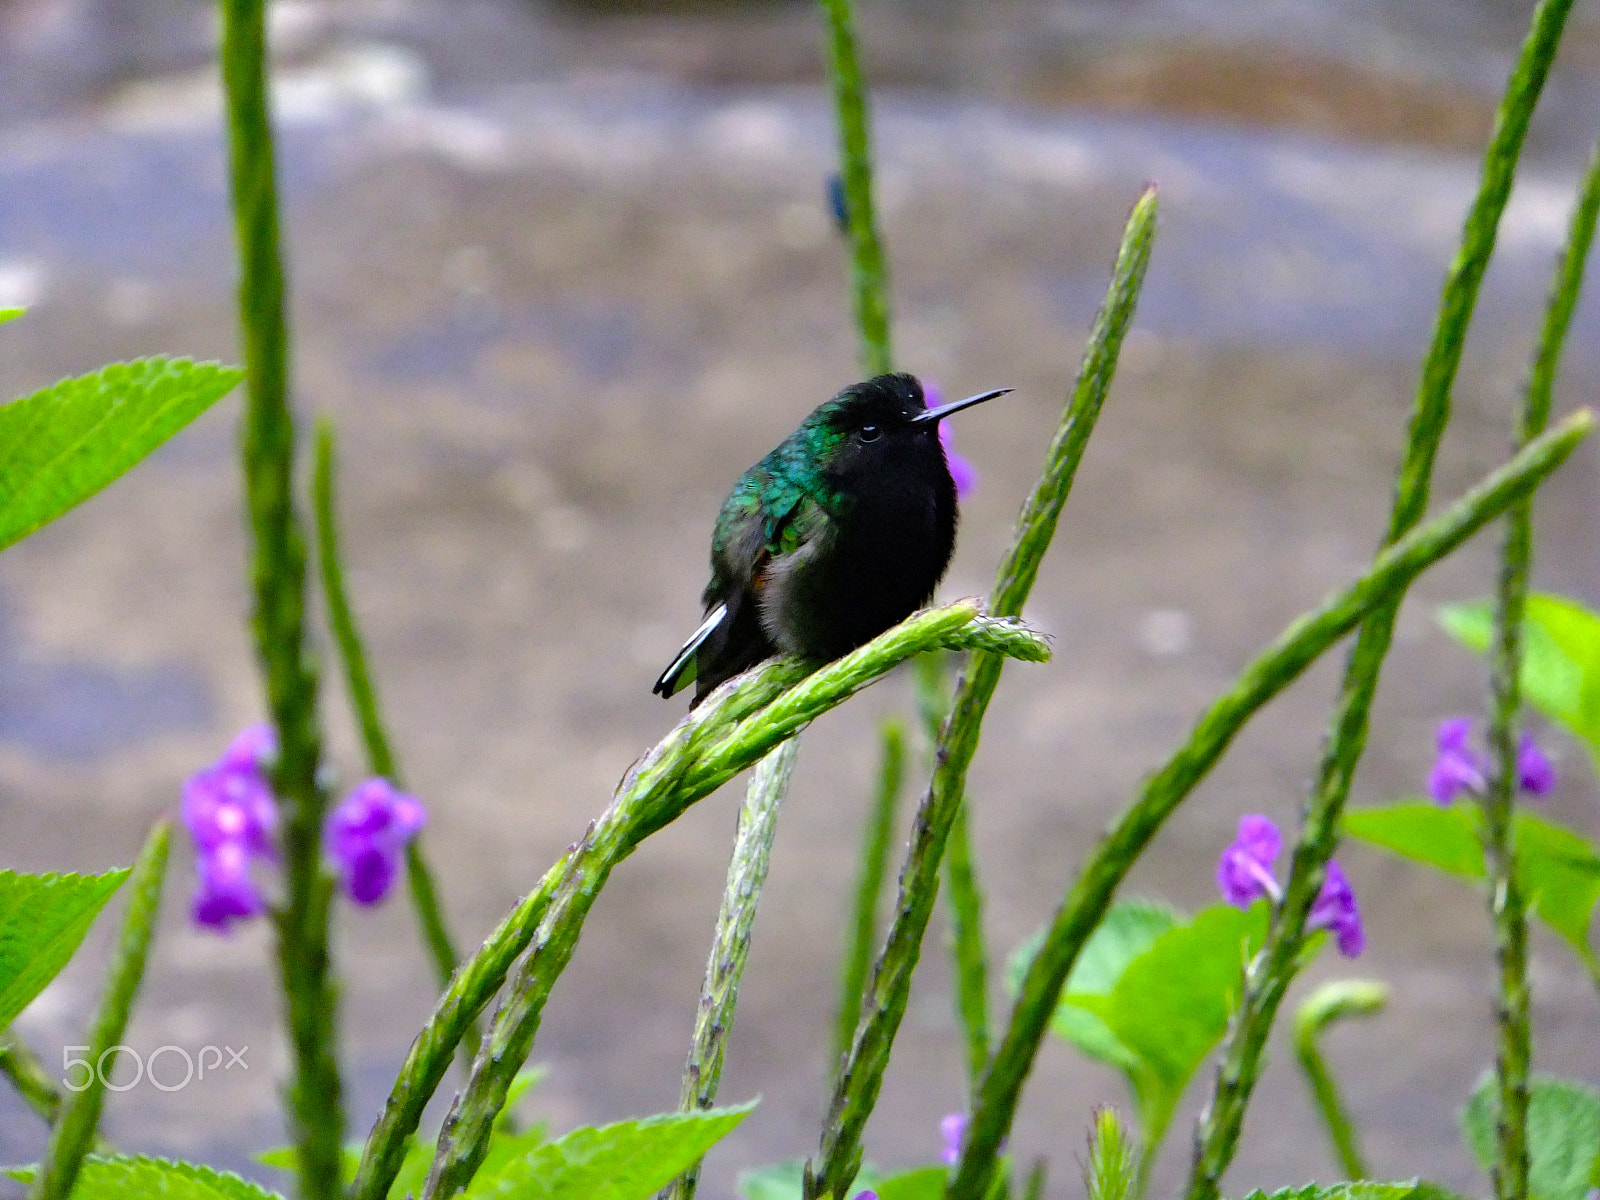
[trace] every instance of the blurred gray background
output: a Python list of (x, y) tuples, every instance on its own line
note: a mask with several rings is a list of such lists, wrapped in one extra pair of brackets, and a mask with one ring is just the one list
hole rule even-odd
[[(814, 10), (802, 2), (284, 0), (272, 6), (298, 405), (338, 423), (350, 579), (407, 776), (432, 813), (427, 838), (456, 930), (474, 944), (603, 807), (621, 771), (681, 714), (648, 687), (697, 618), (711, 518), (732, 479), (857, 371), (843, 256), (823, 199), (835, 154)], [(1016, 393), (959, 422), (958, 443), (982, 474), (943, 595), (983, 593), (1065, 398), (1127, 211), (1144, 180), (1161, 185), (1161, 229), (1137, 325), (1029, 615), (1055, 642), (1052, 664), (1008, 669), (972, 773), (970, 796), (992, 945), (1000, 956), (1047, 918), (1094, 838), (1210, 699), (1288, 620), (1358, 571), (1378, 541), (1419, 360), (1497, 98), (1532, 5), (1505, 1), (865, 0), (862, 14), (900, 363), (956, 395), (1000, 385)], [(180, 782), (262, 712), (248, 640), (233, 396), (114, 488), (0, 558), (0, 841), (8, 867), (90, 871), (128, 862), (153, 817), (174, 810)], [(209, 5), (189, 0), (0, 0), (0, 300), (32, 311), (0, 332), (0, 386), (14, 396), (117, 357), (159, 352), (234, 358), (233, 267)], [(827, 1095), (836, 962), (882, 714), (910, 712), (908, 680), (894, 677), (808, 732), (781, 829), (728, 1062), (724, 1097), (763, 1103), (710, 1158), (703, 1194), (728, 1200), (738, 1169), (812, 1151)], [(613, 876), (551, 1005), (533, 1057), (550, 1072), (528, 1107), (559, 1130), (673, 1107), (731, 835), (738, 790), (729, 787), (648, 843)], [(1391, 1010), (1330, 1040), (1377, 1172), (1485, 1190), (1456, 1132), (1455, 1113), (1492, 1054), (1491, 947), (1482, 902), (1471, 890), (1347, 847), (1371, 940), (1365, 958), (1315, 969), (1392, 981)], [(111, 1099), (106, 1132), (128, 1150), (198, 1157), (269, 1179), (249, 1155), (280, 1140), (282, 1050), (265, 927), (218, 939), (187, 928), (188, 853), (178, 855), (131, 1047), (245, 1046), (247, 1066), (165, 1093), (144, 1082)], [(1537, 119), (1463, 368), (1435, 492), (1453, 497), (1506, 454), (1512, 409), (1578, 173), (1600, 124), (1600, 4), (1581, 2)], [(1244, 811), (1291, 822), (1313, 768), (1338, 668), (1331, 660), (1264, 712), (1160, 838), (1129, 887), (1191, 908), (1213, 901), (1213, 863)], [(1480, 706), (1483, 670), (1435, 629), (1434, 606), (1491, 586), (1492, 535), (1422, 580), (1404, 609), (1353, 804), (1381, 803), (1420, 791), (1438, 717)], [(435, 992), (405, 904), (336, 915), (352, 1137), (363, 1134)], [(963, 1087), (939, 918), (868, 1139), (868, 1157), (892, 1168), (931, 1160)], [(1011, 1145), (1054, 1160), (1051, 1196), (1073, 1196), (1090, 1106), (1126, 1100), (1121, 1080), (1054, 1042), (1040, 1056)], [(1229, 1186), (1234, 1194), (1336, 1175), (1286, 1044), (1278, 1041)], [(1600, 1001), (1564, 947), (1538, 930), (1532, 960), (1539, 1065), (1600, 1084)], [(1585, 446), (1539, 505), (1538, 583), (1600, 603), (1596, 451)], [(111, 921), (18, 1025), (50, 1068), (82, 1035), (100, 987)], [(1588, 296), (1570, 339), (1557, 407), (1593, 402), (1600, 379), (1600, 303)], [(1556, 816), (1599, 832), (1594, 778), (1578, 747), (1561, 743)], [(0, 1088), (0, 1160), (36, 1156), (43, 1127)], [(330, 678), (326, 705), (339, 777), (354, 782), (362, 765), (340, 687)], [(1169, 1191), (1187, 1168), (1187, 1114), (1156, 1178)]]

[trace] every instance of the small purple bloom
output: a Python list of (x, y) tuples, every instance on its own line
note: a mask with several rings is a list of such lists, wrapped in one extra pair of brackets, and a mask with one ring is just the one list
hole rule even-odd
[(256, 769), (265, 772), (277, 755), (276, 731), (269, 724), (259, 723), (245, 728), (229, 745), (218, 765), (231, 767)]
[(1531, 733), (1523, 731), (1517, 757), (1517, 766), (1520, 789), (1531, 796), (1540, 797), (1548, 795), (1555, 785), (1556, 780), (1555, 769), (1550, 759), (1535, 742)]
[(191, 917), (196, 924), (228, 935), (233, 921), (258, 916), (266, 910), (265, 898), (250, 876), (251, 854), (243, 842), (229, 840), (202, 854), (198, 858), (198, 886), (191, 902)]
[[(1252, 814), (1241, 817), (1237, 839), (1222, 853), (1217, 870), (1217, 882), (1224, 898), (1238, 907), (1248, 909), (1253, 902), (1265, 895), (1275, 903), (1281, 899), (1282, 891), (1272, 870), (1281, 848), (1281, 837), (1275, 824), (1263, 815)], [(1336, 862), (1329, 861), (1322, 888), (1310, 911), (1308, 923), (1311, 927), (1334, 931), (1341, 954), (1353, 958), (1360, 954), (1364, 946), (1364, 933), (1352, 889), (1346, 876)]]
[(941, 1153), (941, 1161), (946, 1165), (954, 1165), (959, 1161), (963, 1142), (968, 1123), (967, 1114), (956, 1112), (947, 1115), (940, 1120), (940, 1130), (943, 1146)]
[[(940, 421), (938, 436), (952, 478), (955, 484), (958, 498), (966, 498), (976, 486), (978, 479), (977, 471), (970, 461), (954, 449), (953, 440), (954, 436), (952, 427), (948, 421)], [(942, 402), (942, 394), (937, 384), (931, 381), (924, 381), (924, 399), (927, 408), (937, 408)]]
[(191, 906), (192, 919), (201, 926), (227, 933), (233, 921), (255, 916), (266, 910), (265, 898), (249, 874), (255, 858), (275, 859), (273, 838), (279, 819), (267, 769), (276, 751), (275, 736), (269, 726), (259, 725), (245, 729), (228, 747), (219, 760), (184, 781), (180, 813), (196, 844), (198, 882)]
[(224, 760), (191, 776), (183, 786), (181, 809), (182, 817), (202, 854), (210, 853), (226, 843), (241, 843), (252, 853), (267, 857), (273, 856), (272, 838), (277, 822), (275, 801), (265, 774), (259, 767)]
[(1347, 877), (1337, 863), (1329, 860), (1324, 883), (1310, 911), (1308, 923), (1311, 927), (1331, 930), (1335, 935), (1340, 953), (1350, 959), (1359, 956), (1365, 945), (1364, 931), (1352, 888)]
[(954, 449), (952, 427), (948, 421), (940, 421), (939, 426), (939, 438), (959, 498), (965, 498), (975, 488), (978, 478), (977, 470), (968, 459)]
[(1448, 807), (1461, 793), (1482, 794), (1486, 786), (1487, 761), (1469, 743), (1473, 721), (1468, 717), (1456, 717), (1441, 721), (1437, 731), (1438, 757), (1429, 775), (1428, 790), (1435, 802)]
[(1273, 865), (1282, 845), (1279, 831), (1273, 822), (1265, 816), (1252, 814), (1241, 817), (1237, 839), (1224, 850), (1217, 867), (1217, 883), (1225, 901), (1247, 910), (1256, 899), (1267, 896), (1276, 901), (1281, 894), (1273, 873)]
[[(1442, 721), (1437, 730), (1439, 754), (1429, 775), (1428, 790), (1433, 799), (1442, 806), (1447, 806), (1464, 793), (1481, 797), (1487, 790), (1491, 765), (1488, 757), (1469, 744), (1474, 724), (1470, 717), (1455, 717)], [(1532, 798), (1547, 795), (1555, 786), (1555, 770), (1549, 758), (1536, 743), (1531, 734), (1525, 731), (1520, 740), (1517, 757), (1518, 788)]]
[(426, 822), (423, 807), (414, 797), (397, 791), (386, 779), (374, 778), (359, 785), (329, 815), (326, 832), (328, 852), (338, 868), (341, 884), (347, 895), (358, 904), (371, 905), (383, 900), (398, 873), (402, 851)]

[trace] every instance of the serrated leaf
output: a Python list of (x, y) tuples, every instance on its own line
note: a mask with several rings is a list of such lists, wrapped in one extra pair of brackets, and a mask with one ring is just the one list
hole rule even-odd
[(1327, 1185), (1309, 1184), (1294, 1188), (1286, 1188), (1270, 1194), (1258, 1190), (1249, 1194), (1246, 1200), (1464, 1200), (1451, 1190), (1430, 1182), (1412, 1180), (1407, 1182), (1383, 1183), (1368, 1181), (1351, 1181)]
[[(1137, 1055), (1121, 1043), (1102, 1018), (1081, 1002), (1083, 997), (1109, 997), (1129, 963), (1178, 922), (1180, 916), (1168, 906), (1141, 900), (1119, 901), (1110, 908), (1083, 947), (1063, 987), (1062, 998), (1051, 1020), (1052, 1030), (1078, 1047), (1084, 1053), (1130, 1075), (1140, 1070)], [(1018, 992), (1023, 977), (1045, 936), (1043, 928), (1014, 951), (1007, 963), (1007, 979), (1013, 996)]]
[[(1600, 855), (1593, 843), (1568, 827), (1521, 808), (1513, 818), (1519, 875), (1529, 908), (1582, 956), (1588, 954), (1588, 932), (1600, 894)], [(1347, 811), (1343, 820), (1346, 833), (1408, 858), (1465, 878), (1482, 879), (1486, 874), (1480, 838), (1478, 808), (1468, 803), (1445, 808), (1424, 801)]]
[(756, 1104), (755, 1100), (743, 1106), (690, 1113), (671, 1113), (595, 1128), (581, 1128), (510, 1160), (497, 1173), (486, 1177), (481, 1170), (465, 1194), (469, 1197), (514, 1197), (518, 1200), (645, 1200), (702, 1157), (706, 1150), (743, 1120)]
[(70, 874), (26, 875), (0, 869), (0, 1030), (4, 1030), (70, 960), (98, 913), (129, 874), (128, 868), (93, 876)]
[[(1527, 1124), (1530, 1200), (1586, 1200), (1600, 1165), (1600, 1093), (1582, 1083), (1537, 1075), (1531, 1080)], [(1484, 1172), (1490, 1171), (1495, 1157), (1496, 1080), (1492, 1074), (1485, 1074), (1461, 1115), (1463, 1134)]]
[(108, 366), (92, 374), (67, 380), (0, 408), (0, 550), (11, 545), (111, 483), (226, 393), (242, 378), (242, 372), (213, 363), (153, 358)]
[[(132, 1196), (143, 1200), (282, 1200), (281, 1196), (230, 1173), (218, 1171), (200, 1164), (139, 1156), (89, 1157), (85, 1159), (72, 1192), (73, 1200), (125, 1200)], [(9, 1173), (25, 1182), (32, 1180), (33, 1167)]]

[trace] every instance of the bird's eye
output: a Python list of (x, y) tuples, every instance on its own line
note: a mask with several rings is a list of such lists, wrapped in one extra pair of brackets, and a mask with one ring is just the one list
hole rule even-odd
[(880, 427), (873, 425), (865, 425), (859, 432), (859, 437), (862, 442), (873, 442), (879, 439), (883, 435)]

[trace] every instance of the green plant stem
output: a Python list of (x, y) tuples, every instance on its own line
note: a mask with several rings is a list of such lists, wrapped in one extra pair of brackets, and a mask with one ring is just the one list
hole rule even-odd
[(222, 62), (228, 114), (231, 191), (240, 261), (239, 303), (248, 399), (241, 442), (246, 499), (254, 545), (254, 633), (279, 749), (273, 784), (283, 809), (282, 842), (286, 904), (274, 914), (292, 1065), (287, 1099), (302, 1200), (321, 1200), (338, 1194), (344, 1117), (336, 1051), (336, 992), (330, 973), (327, 918), (331, 886), (321, 863), (321, 832), (328, 799), (316, 780), (320, 756), (315, 665), (305, 647), (306, 548), (293, 506), (295, 429), (287, 394), (288, 364), (284, 277), (280, 257), (274, 158), (265, 74), (264, 0), (223, 0)]
[[(954, 702), (941, 734), (933, 777), (914, 820), (894, 920), (877, 964), (849, 1054), (839, 1071), (816, 1162), (807, 1162), (802, 1186), (805, 1200), (827, 1196), (842, 1197), (860, 1168), (862, 1132), (876, 1099), (909, 994), (910, 984), (939, 884), (940, 863), (956, 813), (962, 803), (966, 772), (978, 744), (982, 719), (1001, 673), (1001, 660), (990, 654), (974, 654), (956, 687)], [(1123, 238), (1107, 299), (1096, 319), (1069, 404), (1049, 450), (1044, 470), (1023, 510), (1011, 545), (1001, 563), (990, 610), (999, 614), (1018, 614), (1036, 576), (1111, 382), (1117, 357), (1149, 259), (1157, 205), (1154, 189), (1147, 189), (1136, 203)]]
[[(324, 418), (317, 425), (313, 495), (320, 577), (331, 630), (340, 656), (371, 772), (387, 779), (396, 789), (405, 788), (380, 709), (355, 615), (344, 582), (337, 522), (335, 437), (331, 422)], [(460, 959), (438, 900), (436, 886), (418, 838), (406, 845), (405, 858), (409, 894), (440, 988), (448, 987)], [(464, 1066), (469, 1067), (482, 1038), (475, 1023), (468, 1026), (462, 1039)]]
[[(1486, 893), (1494, 932), (1499, 980), (1496, 1133), (1496, 1155), (1492, 1174), (1497, 1200), (1525, 1200), (1529, 1186), (1528, 1110), (1532, 1047), (1527, 958), (1526, 902), (1515, 864), (1514, 825), (1518, 787), (1523, 636), (1532, 554), (1532, 499), (1514, 505), (1508, 514), (1498, 582), (1494, 639), (1491, 654), (1489, 743), (1495, 764), (1483, 802), (1482, 836), (1486, 871)], [(1597, 146), (1574, 212), (1565, 249), (1555, 268), (1545, 319), (1518, 419), (1517, 445), (1524, 445), (1543, 432), (1548, 423), (1558, 362), (1581, 286), (1600, 201), (1600, 150)]]
[(853, 32), (853, 15), (850, 0), (820, 0), (827, 26), (826, 46), (841, 153), (841, 176), (846, 208), (846, 233), (850, 244), (852, 275), (852, 308), (860, 340), (861, 360), (869, 377), (891, 371), (891, 362), (887, 267), (878, 231), (872, 195), (872, 168), (866, 95)]
[(61, 1095), (54, 1080), (50, 1077), (31, 1050), (11, 1028), (0, 1033), (0, 1073), (10, 1080), (14, 1089), (27, 1105), (48, 1125), (54, 1124), (61, 1105)]
[(948, 1193), (949, 1200), (975, 1200), (986, 1195), (997, 1149), (1007, 1132), (1023, 1085), (1067, 977), (1085, 941), (1101, 921), (1125, 875), (1170, 814), (1209, 771), (1248, 719), (1373, 610), (1533, 489), (1564, 461), (1594, 426), (1594, 415), (1582, 410), (1539, 439), (1439, 515), (1384, 550), (1361, 578), (1294, 622), (1242, 672), (1231, 688), (1207, 709), (1184, 744), (1145, 784), (1138, 798), (1105, 835), (1063, 901), (1021, 983), (1008, 1026), (995, 1053), (968, 1130), (962, 1159)]
[[(1226, 1038), (1212, 1096), (1197, 1128), (1188, 1200), (1217, 1200), (1223, 1175), (1234, 1154), (1268, 1032), (1297, 966), (1309, 912), (1324, 880), (1327, 863), (1337, 845), (1339, 821), (1366, 739), (1371, 704), (1402, 596), (1398, 591), (1366, 616), (1349, 657), (1325, 752), (1310, 792), (1282, 903), (1277, 907), (1266, 944), (1246, 969), (1240, 1005)], [(1482, 278), (1494, 247), (1498, 223), (1509, 195), (1528, 123), (1552, 61), (1572, 0), (1541, 0), (1501, 105), (1476, 198), (1466, 220), (1461, 246), (1445, 282), (1432, 344), (1424, 361), (1385, 542), (1392, 545), (1421, 519), (1427, 506), (1433, 462), (1449, 418), (1451, 391)]]
[(155, 928), (170, 843), (170, 823), (158, 821), (136, 859), (129, 881), (129, 903), (106, 991), (91, 1030), (88, 1061), (92, 1069), (83, 1091), (73, 1091), (63, 1099), (45, 1154), (29, 1191), (30, 1200), (60, 1200), (70, 1194), (85, 1156), (93, 1147), (105, 1092), (140, 984)]
[[(799, 744), (792, 738), (762, 760), (753, 774), (739, 818), (738, 830), (700, 1001), (680, 1098), (680, 1109), (686, 1113), (713, 1107), (720, 1083), (726, 1040), (733, 1027), (740, 980), (747, 958), (760, 894), (766, 879), (779, 810), (788, 786)], [(694, 1200), (700, 1169), (699, 1162), (662, 1191), (660, 1200)]]
[(988, 1064), (990, 1042), (987, 1005), (988, 967), (982, 927), (982, 896), (973, 860), (968, 806), (963, 801), (953, 816), (944, 858), (945, 893), (950, 923), (951, 956), (955, 977), (956, 1013), (965, 1044), (968, 1099), (970, 1108)]
[(1357, 1132), (1340, 1098), (1336, 1084), (1320, 1051), (1317, 1039), (1333, 1022), (1352, 1016), (1372, 1016), (1383, 1010), (1388, 1000), (1388, 988), (1385, 984), (1363, 980), (1339, 980), (1324, 985), (1299, 1009), (1295, 1024), (1295, 1044), (1297, 1056), (1308, 1081), (1346, 1179), (1359, 1180), (1371, 1178), (1359, 1145)]
[[(964, 801), (954, 814), (945, 851), (943, 889), (950, 925), (950, 948), (956, 1015), (966, 1050), (969, 1110), (989, 1057), (988, 970), (982, 918), (983, 899), (973, 858), (968, 807)], [(948, 713), (951, 699), (942, 655), (921, 655), (914, 663), (917, 705), (933, 751), (937, 751), (942, 723)]]
[[(598, 887), (613, 865), (724, 782), (755, 763), (814, 719), (917, 653), (931, 647), (968, 650), (978, 648), (1038, 662), (1049, 659), (1045, 641), (1015, 621), (982, 616), (976, 601), (966, 600), (920, 612), (863, 647), (823, 667), (790, 658), (775, 658), (721, 686), (627, 772), (611, 805), (583, 841), (557, 862), (458, 972), (410, 1050), (365, 1148), (350, 1200), (379, 1200), (386, 1195), (423, 1109), (442, 1077), (466, 1024), (501, 988), (511, 964), (542, 934), (560, 936), (554, 948), (543, 942), (521, 972), (528, 988), (549, 989), (576, 935), (575, 914), (544, 927), (562, 895), (568, 908), (588, 902), (563, 892), (563, 883), (576, 872), (584, 888)], [(491, 1032), (475, 1064), (474, 1076), (507, 1076), (468, 1084), (476, 1106), (494, 1109), (485, 1099), (486, 1089), (507, 1084), (516, 1071), (506, 1054), (510, 1017), (498, 1038)]]
[(838, 1062), (847, 1050), (858, 1019), (876, 937), (877, 914), (888, 869), (889, 853), (895, 815), (904, 780), (905, 730), (899, 722), (891, 719), (884, 722), (881, 733), (882, 747), (877, 789), (863, 832), (858, 881), (840, 985), (833, 1059)]

